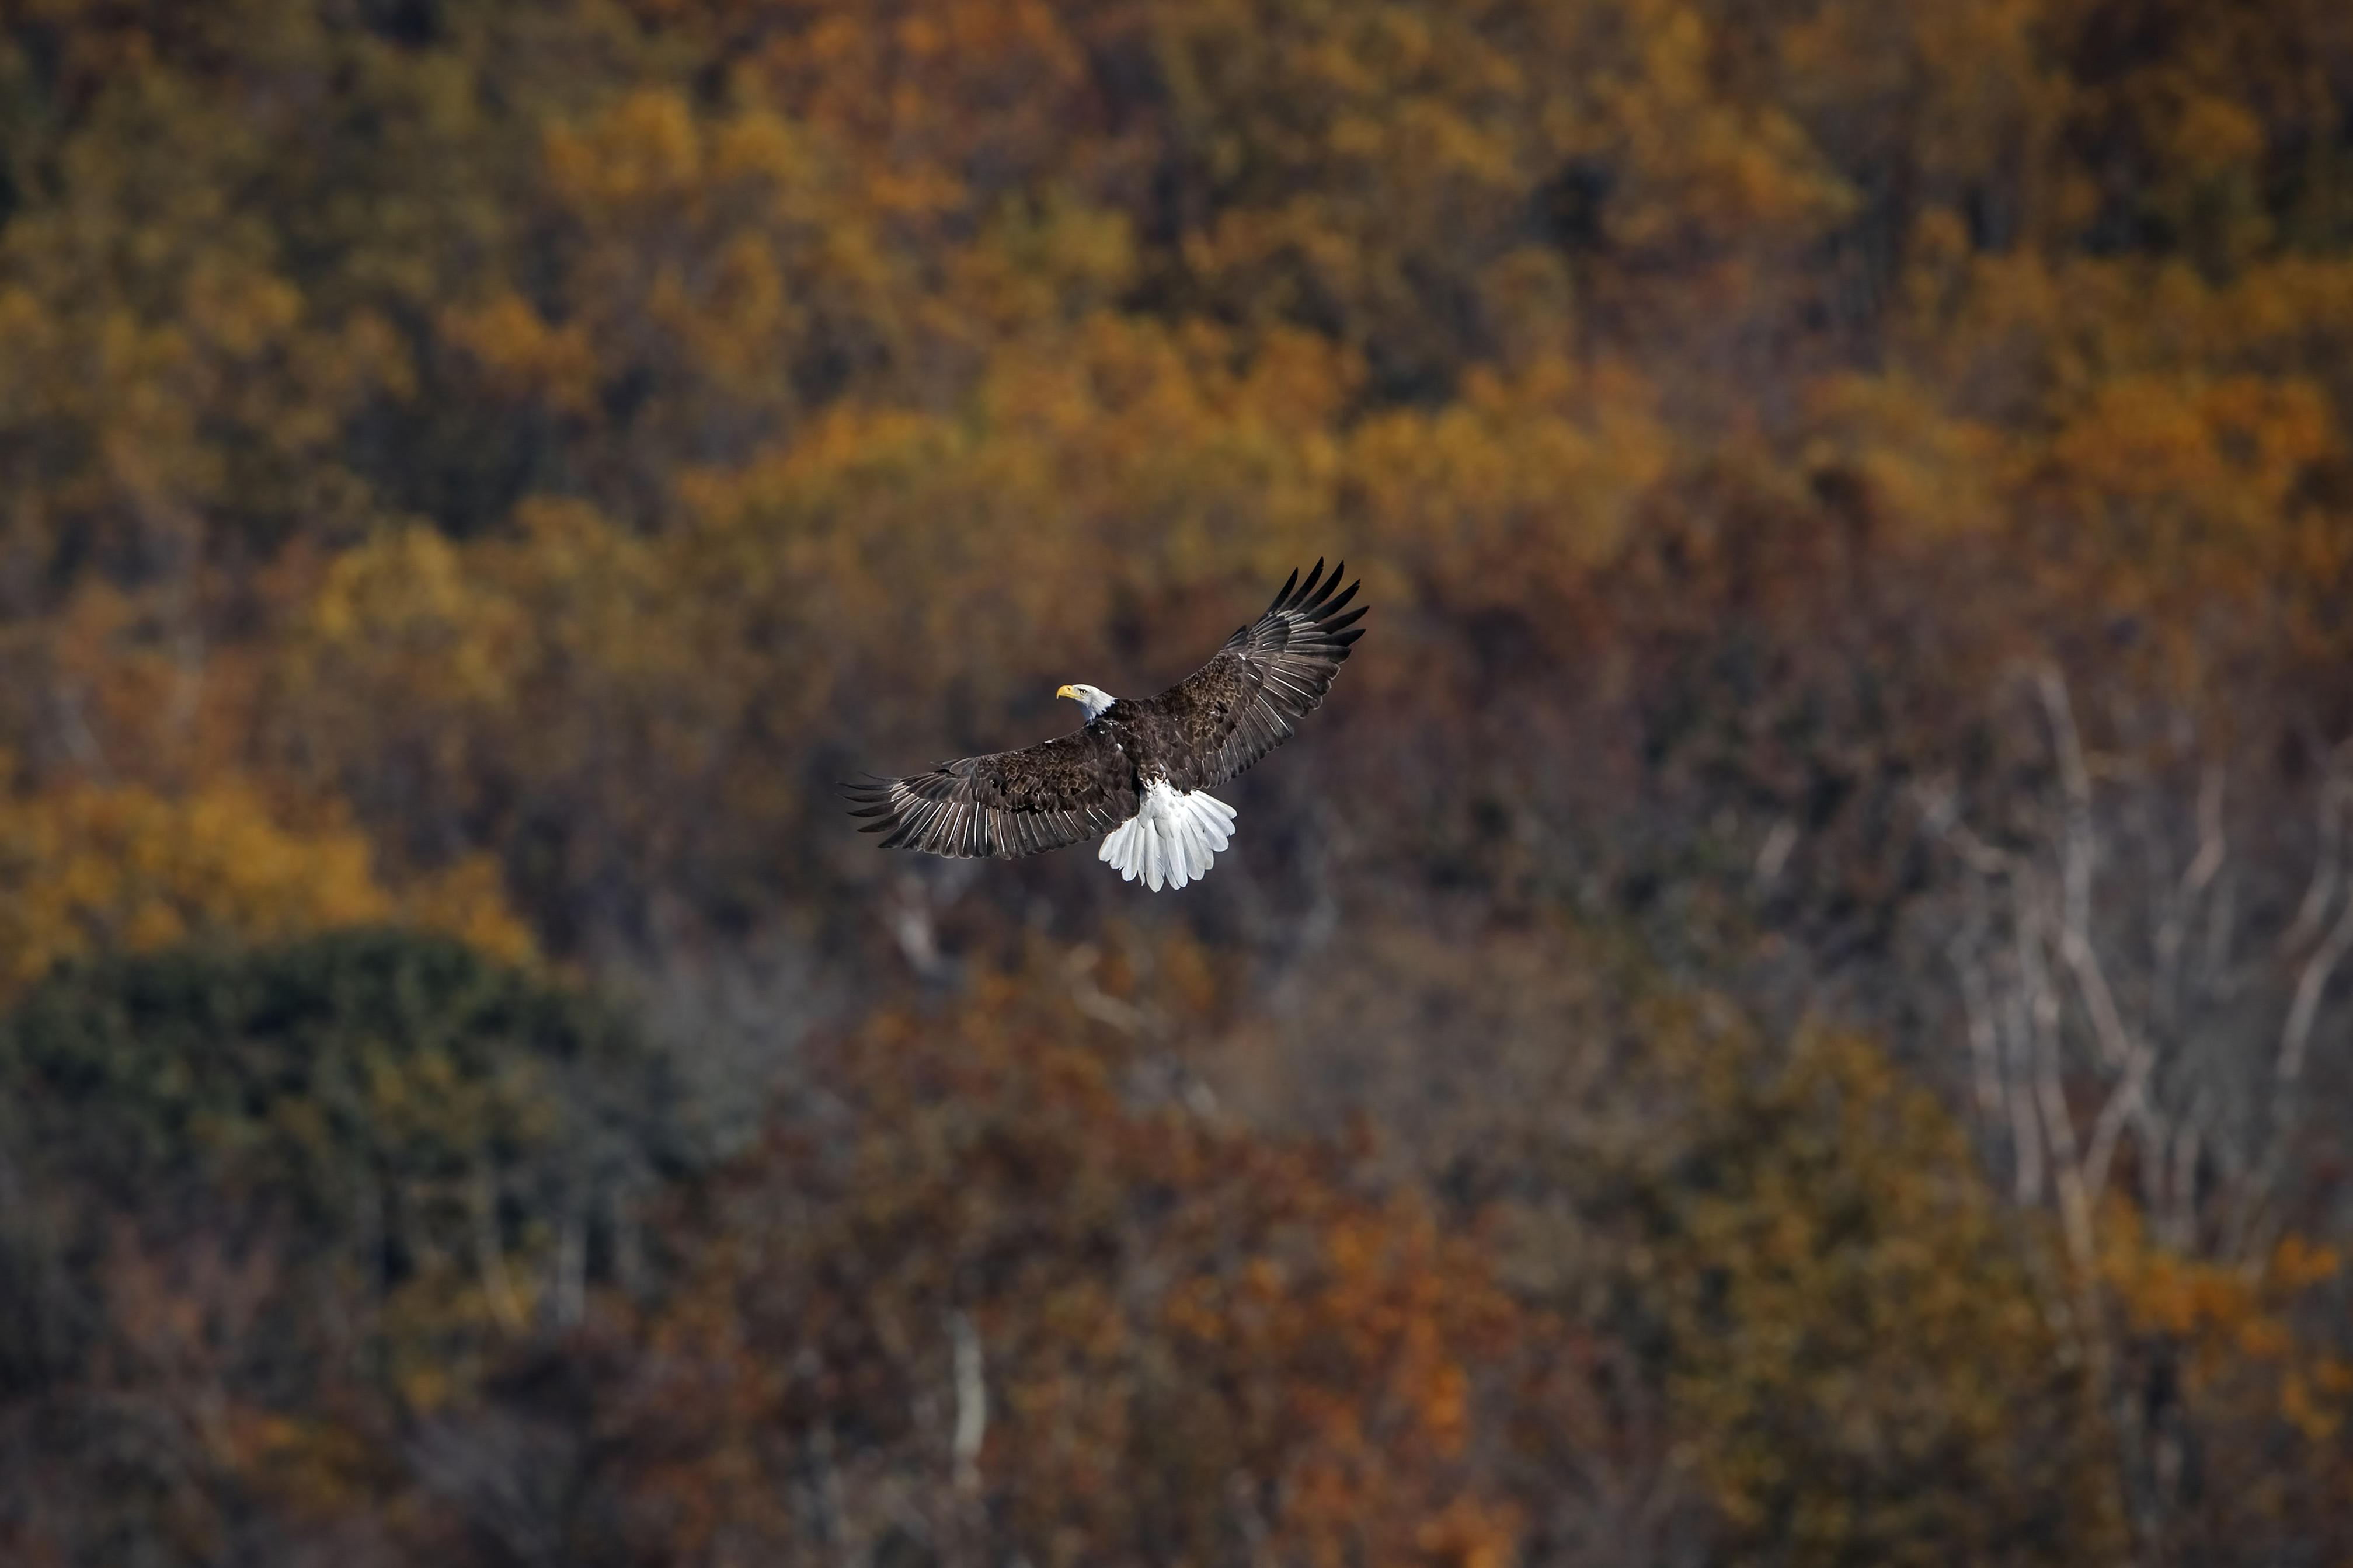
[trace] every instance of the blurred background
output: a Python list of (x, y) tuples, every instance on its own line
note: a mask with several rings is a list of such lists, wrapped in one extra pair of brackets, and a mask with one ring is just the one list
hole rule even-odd
[[(11, 0), (0, 33), (0, 1552), (21, 1564), (1079, 1565), (2327, 1564), (2353, 1558), (2353, 8), (2313, 0)], [(1296, 567), (1338, 554), (1365, 578), (1370, 633), (1302, 736), (1230, 789), (1240, 836), (1204, 884), (1147, 896), (1079, 850), (1008, 864), (876, 855), (831, 785), (1067, 730), (1066, 680), (1146, 695), (1192, 669)]]

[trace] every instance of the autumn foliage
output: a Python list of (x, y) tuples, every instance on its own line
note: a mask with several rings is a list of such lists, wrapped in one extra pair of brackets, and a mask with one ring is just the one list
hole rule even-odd
[[(0, 5), (0, 1557), (34, 1563), (1556, 1564), (2336, 1562), (2353, 1551), (2353, 11), (2310, 0), (26, 0)], [(1042, 736), (1064, 680), (1145, 693), (1185, 673), (1295, 565), (1345, 553), (1375, 615), (1326, 710), (1235, 789), (1237, 845), (1198, 889), (1146, 899), (1080, 853), (981, 866), (876, 856), (838, 810), (833, 781)]]

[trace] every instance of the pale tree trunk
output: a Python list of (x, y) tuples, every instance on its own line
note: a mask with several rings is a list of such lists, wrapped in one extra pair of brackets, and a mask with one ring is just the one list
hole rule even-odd
[[(1970, 1105), (1989, 1156), (2018, 1205), (2054, 1217), (2067, 1277), (2052, 1307), (2093, 1380), (2118, 1443), (2137, 1562), (2167, 1563), (2184, 1461), (2182, 1411), (2162, 1364), (2145, 1372), (2126, 1363), (2120, 1323), (2103, 1283), (2104, 1216), (2119, 1199), (2130, 1203), (2157, 1243), (2194, 1260), (2259, 1275), (2280, 1233), (2304, 1110), (2301, 1089), (2337, 975), (2353, 950), (2353, 907), (2344, 867), (2348, 810), (2353, 810), (2353, 744), (2337, 746), (2310, 803), (2314, 848), (2309, 866), (2254, 866), (2230, 831), (2232, 773), (2218, 748), (2200, 756), (2195, 731), (2179, 717), (2168, 729), (2174, 766), (2143, 753), (2095, 755), (2086, 748), (2070, 687), (2057, 670), (2040, 669), (2025, 683), (2053, 784), (1991, 829), (1969, 823), (1950, 784), (1923, 792), (1924, 822), (1958, 866), (1957, 917), (1943, 954), (1956, 979)], [(2278, 884), (2301, 875), (2295, 916), (2267, 938), (2242, 915), (2242, 879)], [(2242, 1040), (2247, 1017), (2279, 1019), (2269, 1042)]]

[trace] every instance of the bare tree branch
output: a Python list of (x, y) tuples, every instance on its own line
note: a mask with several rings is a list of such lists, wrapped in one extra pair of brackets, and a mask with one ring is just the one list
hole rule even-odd
[(2049, 1146), (2051, 1167), (2069, 1251), (2080, 1269), (2087, 1269), (2094, 1255), (2094, 1214), (2078, 1154), (2078, 1139), (2061, 1076), (2060, 1055), (2061, 1003), (2058, 989), (2045, 961), (2044, 928), (2050, 920), (2040, 909), (2029, 878), (2012, 880), (2019, 911), (2016, 938), (2021, 978), (2031, 1026), (2028, 1036), (2032, 1055), (2034, 1089), (2041, 1130)]
[(2295, 917), (2280, 940), (2283, 953), (2302, 951), (2317, 936), (2342, 879), (2346, 808), (2353, 793), (2342, 774), (2342, 751), (2321, 794), (2317, 812), (2318, 840), (2313, 876)]

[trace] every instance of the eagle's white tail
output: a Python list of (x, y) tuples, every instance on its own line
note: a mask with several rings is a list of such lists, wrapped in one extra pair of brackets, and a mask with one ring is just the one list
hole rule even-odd
[(1234, 809), (1203, 791), (1181, 792), (1156, 779), (1145, 787), (1137, 814), (1104, 837), (1098, 858), (1119, 871), (1125, 881), (1142, 878), (1148, 888), (1158, 891), (1164, 885), (1179, 889), (1207, 875), (1216, 854), (1229, 846), (1236, 816)]

